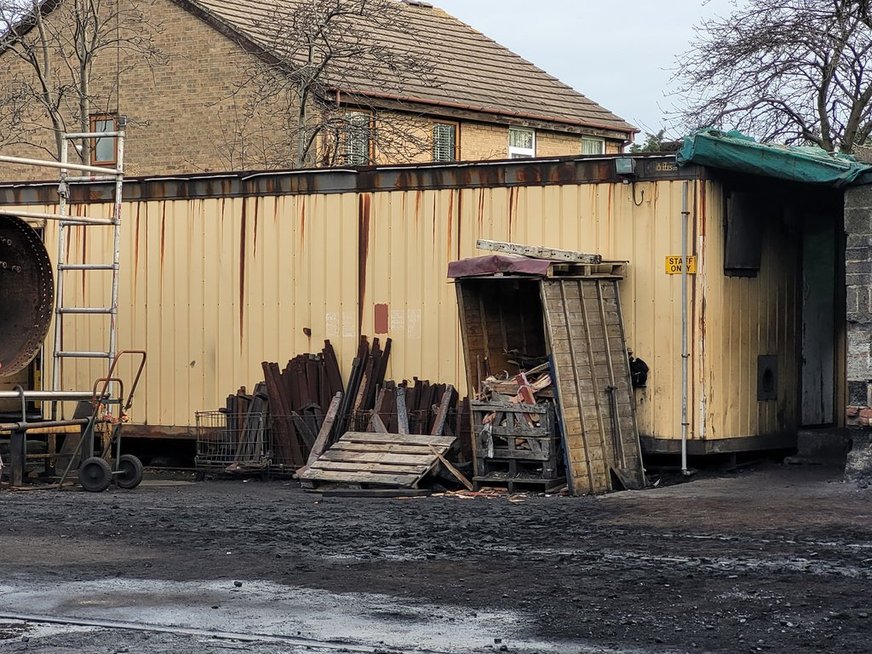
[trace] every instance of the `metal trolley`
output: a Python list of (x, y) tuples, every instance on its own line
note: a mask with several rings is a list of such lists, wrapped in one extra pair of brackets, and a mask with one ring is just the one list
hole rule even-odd
[(222, 411), (204, 411), (196, 413), (196, 433), (197, 437), (195, 467), (200, 472), (268, 472), (272, 457), (271, 431), (269, 427), (269, 414), (265, 412), (250, 412), (235, 414)]
[[(143, 464), (132, 454), (121, 454), (121, 429), (128, 420), (127, 413), (132, 406), (134, 395), (142, 376), (146, 360), (146, 352), (139, 350), (121, 351), (114, 357), (107, 376), (96, 380), (90, 393), (70, 391), (28, 391), (19, 387), (11, 396), (22, 399), (22, 421), (0, 425), (0, 432), (10, 432), (11, 472), (10, 478), (13, 486), (21, 485), (24, 471), (27, 431), (55, 427), (81, 427), (82, 433), (76, 445), (54, 456), (68, 457), (69, 461), (57, 484), (60, 488), (69, 477), (77, 460), (81, 459), (78, 469), (78, 480), (83, 489), (90, 492), (103, 492), (114, 482), (119, 488), (132, 489), (141, 483), (143, 476)], [(26, 405), (27, 401), (44, 401), (55, 405), (60, 402), (78, 401), (79, 407), (72, 419), (27, 422)], [(132, 384), (126, 396), (123, 381), (114, 374), (119, 362), (125, 356), (138, 357), (138, 367)], [(110, 391), (114, 384), (119, 389), (116, 397)]]

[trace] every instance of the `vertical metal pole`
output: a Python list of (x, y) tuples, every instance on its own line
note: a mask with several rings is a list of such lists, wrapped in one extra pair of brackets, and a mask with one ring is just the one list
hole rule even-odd
[(681, 320), (682, 373), (681, 384), (681, 467), (683, 475), (688, 475), (687, 456), (687, 443), (689, 426), (688, 415), (688, 362), (689, 358), (688, 343), (688, 233), (689, 205), (689, 182), (685, 181), (683, 185), (682, 198), (682, 236), (681, 309), (682, 313)]
[[(57, 391), (61, 390), (62, 380), (62, 358), (57, 354), (63, 350), (63, 315), (61, 311), (64, 300), (64, 280), (65, 276), (63, 266), (66, 262), (65, 250), (66, 246), (66, 224), (62, 219), (57, 225), (57, 246), (58, 250), (56, 262), (58, 272), (56, 283), (54, 339), (54, 344), (52, 364), (52, 381), (51, 390)], [(61, 169), (58, 193), (59, 197), (59, 206), (58, 213), (62, 216), (67, 216), (68, 208), (68, 195), (69, 189), (67, 181), (68, 170)], [(61, 163), (67, 163), (69, 143), (67, 139), (63, 137), (61, 145)]]
[(9, 472), (11, 487), (20, 487), (23, 483), (25, 466), (26, 436), (24, 431), (20, 430), (16, 430), (11, 433), (10, 440), (10, 453), (10, 474)]
[(125, 131), (121, 128), (118, 132), (117, 141), (116, 168), (118, 172), (115, 181), (115, 194), (113, 212), (114, 233), (113, 242), (113, 269), (112, 273), (110, 325), (109, 329), (108, 366), (112, 365), (117, 352), (117, 324), (121, 235), (120, 227), (123, 198), (123, 170)]

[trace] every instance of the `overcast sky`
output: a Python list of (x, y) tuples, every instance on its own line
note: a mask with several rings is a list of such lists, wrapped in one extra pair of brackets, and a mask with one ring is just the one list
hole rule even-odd
[(462, 20), (535, 64), (644, 131), (655, 132), (666, 125), (665, 115), (676, 102), (667, 95), (676, 57), (686, 50), (693, 35), (693, 27), (704, 17), (729, 14), (733, 0), (624, 0), (620, 1), (576, 0), (428, 0), (433, 4)]

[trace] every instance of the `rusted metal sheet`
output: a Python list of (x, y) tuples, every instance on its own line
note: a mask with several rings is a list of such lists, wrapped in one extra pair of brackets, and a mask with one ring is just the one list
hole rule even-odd
[[(228, 387), (252, 385), (262, 377), (261, 361), (283, 361), (331, 340), (344, 375), (348, 376), (361, 333), (391, 336), (394, 344), (387, 378), (432, 379), (466, 388), (455, 292), (447, 277), (449, 262), (482, 254), (474, 246), (480, 238), (601, 254), (606, 259), (631, 261), (621, 292), (628, 346), (651, 367), (647, 388), (636, 392), (638, 426), (642, 436), (674, 440), (680, 433), (680, 279), (663, 272), (663, 259), (680, 251), (681, 182), (674, 179), (640, 179), (633, 185), (607, 181), (579, 183), (584, 166), (560, 183), (550, 183), (550, 176), (575, 165), (563, 161), (547, 172), (545, 184), (488, 186), (508, 180), (508, 164), (391, 170), (390, 189), (358, 191), (367, 172), (331, 172), (355, 181), (347, 192), (287, 193), (292, 175), (269, 175), (244, 182), (239, 176), (211, 177), (211, 187), (190, 191), (200, 182), (190, 179), (177, 182), (189, 198), (172, 199), (155, 192), (146, 199), (130, 199), (124, 203), (119, 335), (121, 345), (146, 349), (153, 354), (133, 417), (136, 422), (181, 427), (192, 424), (194, 412), (219, 407)], [(776, 230), (765, 237), (762, 274), (755, 280), (723, 277), (723, 198), (719, 181), (696, 181), (691, 231), (699, 270), (691, 285), (691, 439), (717, 439), (775, 433), (790, 426), (796, 414), (795, 369), (797, 254), (790, 238)], [(779, 402), (757, 405), (754, 375), (757, 354), (781, 353)], [(74, 228), (69, 244), (72, 254), (110, 252), (112, 243)], [(106, 284), (94, 274), (70, 284), (71, 300), (103, 293)], [(85, 362), (71, 367), (65, 388), (88, 386), (100, 371)], [(69, 326), (85, 349), (105, 339), (84, 318)], [(87, 215), (108, 215), (103, 201), (76, 207)], [(151, 180), (130, 186), (155, 190), (168, 181)], [(46, 241), (54, 243), (54, 225), (47, 225)], [(389, 184), (387, 170), (377, 184)], [(522, 167), (510, 174), (517, 181)]]
[[(552, 159), (438, 164), (415, 164), (387, 167), (352, 169), (329, 169), (298, 171), (236, 172), (212, 174), (192, 174), (169, 177), (131, 178), (125, 180), (124, 199), (129, 202), (292, 195), (329, 194), (537, 186), (554, 186), (625, 182), (616, 172), (615, 161), (618, 155), (608, 155), (600, 158), (561, 157)], [(698, 179), (704, 176), (704, 169), (694, 166), (676, 167), (674, 155), (637, 155), (634, 183), (672, 179)], [(0, 183), (0, 205), (52, 204), (56, 199), (57, 183)], [(92, 183), (75, 185), (71, 190), (71, 201), (76, 202), (110, 202), (113, 198), (111, 184)]]

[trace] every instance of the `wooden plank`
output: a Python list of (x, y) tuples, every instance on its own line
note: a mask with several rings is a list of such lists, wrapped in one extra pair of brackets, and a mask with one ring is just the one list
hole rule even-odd
[(370, 424), (370, 429), (375, 433), (379, 433), (386, 434), (390, 432), (379, 414), (374, 410), (371, 417)]
[(434, 447), (430, 445), (429, 449), (439, 460), (446, 469), (465, 487), (470, 491), (474, 490), (472, 483), (454, 466)]
[(419, 466), (407, 466), (377, 463), (341, 462), (343, 461), (329, 461), (322, 459), (311, 466), (310, 469), (315, 470), (365, 472), (373, 472), (383, 474), (425, 474), (432, 466), (432, 464), (423, 464)]
[(602, 262), (602, 255), (587, 254), (579, 252), (506, 242), (483, 239), (478, 239), (477, 248), (481, 250), (500, 252), (525, 256), (538, 259), (554, 260), (586, 264), (598, 264)]
[(399, 386), (396, 391), (396, 401), (398, 425), (398, 434), (409, 435), (409, 420), (406, 402), (406, 388), (403, 386)]
[(438, 411), (432, 428), (430, 433), (434, 436), (439, 436), (443, 434), (446, 420), (450, 406), (454, 398), (455, 390), (453, 386), (449, 384), (443, 393)]
[(335, 450), (331, 448), (320, 457), (318, 461), (380, 463), (398, 465), (418, 466), (429, 463), (432, 465), (433, 461), (433, 455), (428, 451), (421, 454), (399, 454), (341, 451)]
[(547, 414), (548, 410), (547, 406), (540, 404), (506, 403), (502, 402), (477, 402), (473, 401), (470, 405), (473, 412), (478, 412), (491, 413), (496, 412), (519, 413)]
[(414, 434), (409, 435), (393, 434), (381, 434), (362, 432), (346, 432), (339, 441), (344, 442), (350, 442), (400, 444), (435, 445), (452, 446), (456, 439), (454, 437), (446, 436), (438, 436)]
[(394, 475), (365, 472), (330, 471), (309, 469), (299, 477), (304, 480), (328, 482), (361, 483), (390, 486), (414, 486), (422, 476), (417, 474), (399, 475)]
[[(425, 454), (429, 451), (427, 445), (408, 445), (344, 442), (338, 442), (331, 447), (331, 451), (340, 451), (382, 453), (403, 454)], [(446, 451), (450, 449), (448, 446), (438, 446), (438, 449)]]
[(325, 450), (342, 401), (343, 393), (338, 391), (331, 401), (328, 411), (318, 435), (313, 445), (307, 461), (307, 465), (311, 466)]
[(512, 460), (535, 461), (546, 461), (550, 458), (548, 452), (538, 452), (530, 450), (525, 450), (515, 449), (511, 450), (507, 448), (494, 447), (493, 452), (493, 456), (488, 456), (487, 460)]

